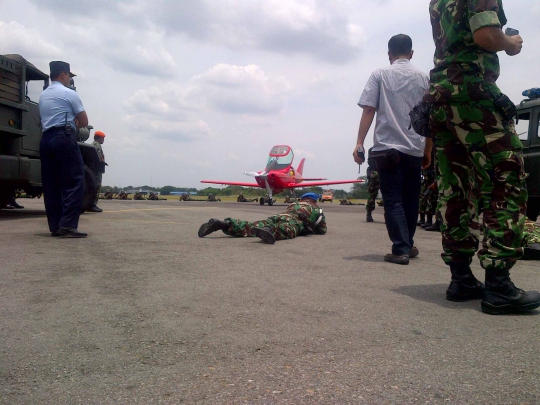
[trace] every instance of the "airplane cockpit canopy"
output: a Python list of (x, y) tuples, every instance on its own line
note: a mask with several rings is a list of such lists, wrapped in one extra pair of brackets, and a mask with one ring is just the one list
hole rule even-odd
[(293, 162), (294, 156), (292, 149), (288, 146), (284, 145), (277, 145), (272, 148), (270, 152), (265, 170), (267, 172), (271, 170), (281, 170), (287, 168)]

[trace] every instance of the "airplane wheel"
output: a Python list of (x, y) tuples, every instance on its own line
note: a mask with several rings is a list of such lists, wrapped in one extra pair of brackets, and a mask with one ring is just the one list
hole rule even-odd
[(261, 206), (263, 206), (265, 202), (264, 198), (262, 197), (261, 197), (259, 202)]
[(273, 205), (273, 199), (269, 199), (268, 201), (268, 205), (271, 206)]

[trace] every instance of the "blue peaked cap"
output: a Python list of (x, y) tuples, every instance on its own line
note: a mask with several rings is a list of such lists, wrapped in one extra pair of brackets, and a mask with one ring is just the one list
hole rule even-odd
[(306, 194), (302, 195), (301, 199), (307, 198), (314, 199), (312, 200), (317, 201), (319, 197), (318, 194), (311, 192), (307, 193), (304, 193)]

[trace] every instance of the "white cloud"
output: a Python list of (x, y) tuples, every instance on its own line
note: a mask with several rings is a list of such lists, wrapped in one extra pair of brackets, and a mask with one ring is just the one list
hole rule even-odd
[(287, 92), (291, 89), (289, 83), (281, 77), (268, 77), (260, 67), (255, 65), (242, 66), (219, 64), (203, 73), (196, 75), (185, 84), (180, 84), (172, 82), (136, 91), (122, 106), (127, 112), (126, 121), (133, 130), (148, 132), (156, 136), (173, 140), (192, 140), (207, 136), (211, 133), (209, 125), (200, 117), (216, 111), (227, 114), (260, 115), (277, 114), (285, 108)]
[(0, 42), (3, 53), (13, 53), (20, 54), (24, 57), (29, 60), (45, 58), (51, 60), (55, 57), (61, 55), (60, 49), (55, 45), (45, 40), (37, 30), (32, 29), (28, 29), (20, 23), (14, 21), (7, 23), (0, 20)]
[(287, 93), (291, 87), (285, 79), (268, 77), (260, 67), (255, 65), (242, 66), (219, 64), (200, 75), (194, 76), (190, 82), (189, 97), (195, 100), (202, 100), (206, 106), (226, 113), (247, 114), (274, 114), (280, 112), (285, 106)]

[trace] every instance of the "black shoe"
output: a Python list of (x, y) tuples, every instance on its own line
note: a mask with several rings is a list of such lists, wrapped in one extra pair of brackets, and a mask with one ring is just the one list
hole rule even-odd
[(367, 211), (366, 218), (366, 222), (372, 222), (374, 221), (372, 217), (371, 211)]
[(433, 225), (433, 224), (432, 220), (427, 220), (423, 225), (422, 223), (421, 228), (425, 229), (425, 228)]
[(92, 212), (94, 212), (99, 213), (103, 211), (104, 210), (100, 209), (97, 205), (94, 205), (94, 206), (87, 210), (87, 211)]
[(52, 231), (51, 233), (51, 237), (59, 237), (60, 235), (61, 234), (57, 231)]
[(421, 226), (427, 231), (435, 231), (440, 232), (440, 225), (441, 225), (439, 221), (437, 220), (436, 222), (429, 226)]
[(414, 246), (410, 249), (409, 254), (409, 258), (414, 258), (418, 256), (419, 254), (419, 249)]
[(10, 204), (13, 208), (19, 209), (23, 209), (25, 207), (20, 205), (14, 201)]
[(217, 219), (212, 218), (206, 223), (202, 225), (201, 226), (198, 232), (198, 236), (202, 238), (203, 237), (208, 235), (219, 230), (222, 230), (227, 228), (228, 226), (225, 222)]
[(407, 265), (409, 264), (409, 255), (400, 255), (386, 254), (384, 257), (384, 261), (394, 263), (396, 264)]
[(425, 222), (425, 216), (426, 215), (422, 214), (421, 213), (419, 221), (417, 222), (417, 226), (420, 226), (424, 224)]
[(481, 303), (482, 312), (495, 315), (500, 314), (519, 313), (535, 309), (540, 307), (540, 293), (537, 291), (530, 291), (526, 292), (521, 289), (516, 287), (510, 279), (508, 270), (486, 270), (486, 286)]
[(524, 255), (522, 259), (525, 260), (540, 260), (540, 243), (535, 243), (524, 247)]
[(85, 238), (89, 235), (88, 234), (83, 232), (78, 231), (76, 228), (60, 228), (57, 233), (58, 233), (58, 237), (65, 238)]
[(459, 280), (452, 280), (446, 292), (446, 299), (452, 301), (460, 302), (477, 299), (481, 299), (483, 296), (485, 287), (484, 284), (479, 281), (471, 274), (470, 276), (464, 277)]
[(274, 244), (275, 242), (275, 237), (271, 231), (269, 227), (265, 227), (261, 228), (253, 228), (251, 229), (251, 233), (261, 239), (263, 243), (268, 244)]

